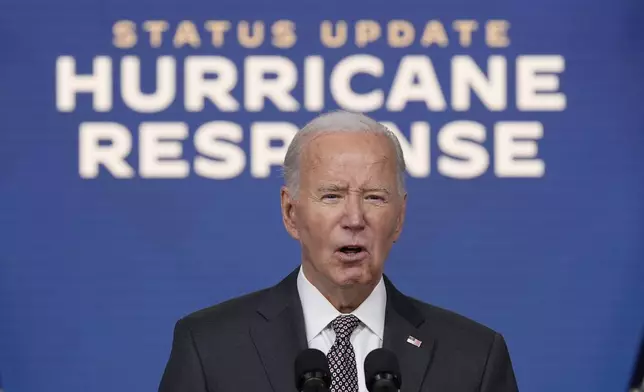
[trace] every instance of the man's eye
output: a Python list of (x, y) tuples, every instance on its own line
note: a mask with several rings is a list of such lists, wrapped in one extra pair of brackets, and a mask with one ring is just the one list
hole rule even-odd
[(334, 200), (340, 198), (340, 195), (336, 194), (324, 194), (322, 197), (322, 199), (329, 200)]
[(368, 200), (383, 201), (386, 199), (383, 196), (379, 195), (367, 195), (367, 197), (366, 197)]

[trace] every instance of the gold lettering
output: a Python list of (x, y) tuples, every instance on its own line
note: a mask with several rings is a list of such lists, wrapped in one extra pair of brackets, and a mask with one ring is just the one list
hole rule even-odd
[(491, 20), (486, 23), (486, 44), (490, 47), (495, 48), (508, 47), (510, 42), (507, 33), (510, 25), (508, 21), (504, 20)]
[(448, 39), (447, 34), (443, 25), (440, 21), (436, 20), (432, 20), (427, 23), (425, 28), (421, 39), (421, 43), (424, 47), (428, 47), (434, 44), (436, 44), (442, 47), (446, 47), (448, 44)]
[(238, 38), (239, 42), (243, 47), (248, 48), (257, 48), (263, 43), (264, 39), (264, 23), (261, 21), (257, 21), (253, 23), (253, 33), (251, 34), (250, 30), (249, 23), (245, 21), (241, 21), (238, 26)]
[(194, 48), (199, 47), (201, 43), (200, 38), (195, 25), (191, 21), (185, 20), (180, 22), (177, 28), (174, 38), (173, 42), (174, 46), (178, 48), (186, 45), (187, 44)]
[(150, 46), (156, 48), (160, 47), (162, 44), (162, 36), (163, 32), (167, 31), (169, 26), (167, 21), (159, 20), (157, 21), (152, 20), (148, 21), (145, 21), (143, 25), (143, 30), (150, 34)]
[(230, 30), (231, 24), (229, 21), (211, 20), (205, 23), (205, 29), (211, 32), (211, 41), (213, 46), (218, 48), (224, 46), (224, 36), (226, 31)]
[(415, 36), (415, 30), (413, 25), (409, 22), (405, 20), (391, 20), (388, 25), (388, 42), (391, 47), (400, 48), (408, 47), (413, 43)]
[(335, 36), (333, 32), (334, 26), (330, 21), (326, 21), (322, 22), (321, 26), (320, 37), (323, 45), (329, 48), (337, 48), (341, 47), (346, 44), (347, 39), (348, 35), (347, 30), (347, 25), (346, 21), (341, 20), (335, 24), (336, 31)]
[(453, 24), (453, 28), (459, 32), (459, 41), (462, 47), (470, 47), (472, 40), (472, 32), (478, 28), (478, 23), (473, 20), (456, 20)]
[(355, 32), (356, 33), (355, 40), (356, 46), (361, 47), (366, 47), (370, 43), (375, 42), (381, 35), (381, 28), (379, 24), (375, 21), (371, 20), (360, 20), (356, 23)]
[(136, 26), (133, 21), (125, 20), (120, 20), (115, 23), (112, 28), (113, 32), (113, 45), (118, 48), (123, 49), (127, 49), (131, 48), (135, 46), (137, 42)]
[(295, 25), (293, 21), (287, 20), (280, 20), (275, 22), (272, 26), (272, 43), (275, 47), (282, 48), (291, 48), (295, 43), (297, 39), (295, 32)]

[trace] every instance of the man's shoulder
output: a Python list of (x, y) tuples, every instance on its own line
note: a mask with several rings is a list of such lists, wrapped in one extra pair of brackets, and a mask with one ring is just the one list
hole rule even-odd
[(416, 298), (407, 297), (428, 321), (438, 328), (461, 332), (471, 334), (471, 333), (488, 335), (496, 332), (482, 323), (457, 312), (452, 310), (422, 301)]
[(240, 324), (247, 322), (256, 312), (258, 306), (263, 297), (271, 288), (265, 288), (260, 290), (255, 291), (222, 301), (216, 304), (197, 310), (186, 315), (179, 320), (177, 324), (185, 328), (195, 331), (207, 329), (209, 330), (216, 329), (220, 330), (239, 328)]
[(482, 323), (457, 312), (432, 304), (427, 303), (415, 298), (407, 297), (414, 307), (424, 317), (424, 323), (434, 337), (445, 344), (466, 348), (469, 350), (478, 348), (486, 352), (497, 337), (499, 333), (490, 327)]
[(296, 281), (298, 269), (294, 269), (291, 273), (278, 282), (250, 292), (220, 302), (187, 314), (176, 322), (178, 328), (190, 329), (193, 333), (203, 332), (211, 335), (213, 331), (223, 336), (234, 334), (247, 330), (243, 327), (252, 323), (260, 318), (272, 315), (272, 312), (278, 312), (293, 301), (293, 295), (296, 295)]

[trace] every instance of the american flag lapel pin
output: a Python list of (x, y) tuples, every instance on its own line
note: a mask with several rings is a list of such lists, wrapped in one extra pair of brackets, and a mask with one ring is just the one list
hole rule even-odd
[(417, 347), (420, 347), (422, 343), (423, 342), (413, 336), (409, 336), (407, 339), (407, 343), (409, 343)]

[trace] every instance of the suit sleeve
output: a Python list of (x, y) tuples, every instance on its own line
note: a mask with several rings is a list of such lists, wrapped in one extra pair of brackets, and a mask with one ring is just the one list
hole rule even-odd
[(210, 392), (207, 386), (202, 364), (198, 353), (192, 333), (189, 328), (183, 320), (179, 320), (175, 326), (171, 352), (159, 385), (159, 392)]
[(518, 392), (518, 388), (509, 353), (506, 343), (503, 337), (497, 333), (495, 337), (489, 353), (486, 366), (482, 380), (480, 392)]

